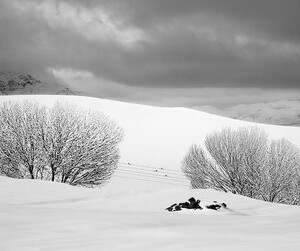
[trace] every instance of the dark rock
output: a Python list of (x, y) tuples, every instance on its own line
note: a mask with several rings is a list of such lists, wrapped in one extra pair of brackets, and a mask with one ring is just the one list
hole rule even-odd
[(195, 204), (193, 209), (198, 209), (202, 210), (203, 209), (200, 205), (200, 200), (197, 200)]
[(171, 211), (173, 211), (174, 207), (178, 204), (175, 203), (173, 204), (167, 208), (166, 209), (166, 210)]
[(188, 209), (190, 205), (188, 202), (183, 202), (185, 203), (179, 203), (179, 206), (181, 206), (181, 208), (185, 208)]
[(227, 208), (227, 205), (224, 203), (222, 203), (221, 206), (225, 208)]
[(191, 204), (192, 203), (196, 202), (196, 199), (193, 197), (192, 197), (188, 200)]
[(174, 211), (178, 211), (182, 210), (180, 206), (178, 205), (176, 205)]
[(198, 204), (200, 204), (200, 200), (195, 201), (197, 200), (193, 201), (193, 199), (190, 203), (189, 208), (192, 209), (202, 209), (200, 205)]
[(221, 206), (217, 204), (214, 204), (206, 206), (207, 209), (217, 210), (221, 208)]
[[(202, 210), (203, 209), (200, 205), (201, 200), (197, 200), (193, 197), (191, 197), (188, 201), (190, 202), (184, 202), (177, 204), (175, 203), (166, 209), (166, 210), (171, 211), (180, 211), (183, 209), (194, 209), (194, 210), (198, 209)], [(227, 208), (227, 205), (224, 203), (218, 203), (217, 201), (213, 201), (214, 204), (208, 205), (205, 207), (208, 209), (214, 210), (218, 210), (221, 208)]]

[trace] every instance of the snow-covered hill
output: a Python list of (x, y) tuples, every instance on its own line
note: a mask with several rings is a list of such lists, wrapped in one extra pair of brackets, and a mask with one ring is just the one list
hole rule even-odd
[(71, 95), (75, 95), (75, 92), (71, 90), (67, 87), (63, 85), (56, 83), (46, 83), (39, 80), (29, 74), (25, 74), (8, 72), (0, 72), (0, 95), (33, 94), (48, 94)]
[(291, 126), (300, 126), (300, 100), (278, 100), (278, 101), (262, 103), (250, 104), (242, 104), (231, 107), (224, 110), (215, 108), (210, 106), (205, 106), (197, 108), (200, 110), (211, 112), (215, 114), (224, 116), (240, 120), (262, 123), (278, 125)]
[[(299, 235), (300, 221), (300, 207), (282, 205), (263, 202), (236, 195), (208, 190), (173, 189), (143, 194), (133, 194), (125, 196), (113, 196), (101, 190), (91, 190), (73, 187), (63, 184), (30, 180), (15, 180), (8, 178), (0, 177), (0, 250), (154, 250), (223, 250), (262, 250), (298, 250), (300, 243)], [(175, 202), (187, 200), (191, 195), (209, 203), (215, 200), (227, 203), (229, 209), (223, 209), (219, 211), (207, 210), (184, 212), (169, 212), (163, 209)]]
[[(235, 120), (184, 108), (163, 108), (131, 104), (94, 98), (71, 96), (44, 96), (1, 96), (0, 101), (31, 99), (50, 106), (58, 99), (91, 109), (97, 109), (113, 118), (125, 131), (125, 138), (121, 146), (121, 164), (111, 181), (103, 188), (94, 190), (72, 187), (67, 185), (42, 181), (18, 180), (0, 177), (0, 250), (176, 250), (297, 250), (300, 245), (300, 207), (267, 203), (228, 193), (223, 193), (212, 190), (191, 190), (188, 186), (188, 182), (180, 171), (181, 160), (192, 143), (201, 144), (207, 134), (224, 127), (252, 126), (252, 123)], [(218, 211), (209, 210), (186, 212), (169, 212), (163, 209), (172, 204), (186, 200), (192, 196), (207, 203), (216, 200), (227, 204), (229, 208)], [(286, 138), (300, 147), (300, 128), (258, 124), (273, 138)]]
[(285, 100), (281, 100), (276, 102), (262, 103), (255, 104), (249, 105), (239, 105), (227, 110), (227, 115), (231, 117), (236, 119), (256, 122), (263, 123), (292, 126), (300, 126), (300, 100), (287, 101)]
[[(57, 100), (61, 100), (72, 103), (91, 109), (96, 109), (108, 115), (119, 123), (118, 124), (125, 130), (125, 138), (121, 145), (121, 157), (122, 167), (127, 168), (139, 168), (148, 169), (152, 171), (158, 170), (157, 175), (167, 176), (173, 178), (171, 170), (175, 170), (175, 175), (180, 171), (181, 161), (192, 143), (203, 144), (205, 136), (210, 133), (225, 127), (237, 128), (241, 126), (250, 126), (257, 125), (249, 122), (240, 121), (189, 109), (183, 108), (164, 108), (132, 104), (102, 99), (86, 97), (72, 96), (37, 96), (31, 95), (29, 96), (1, 96), (0, 101), (15, 100), (22, 100), (27, 99), (37, 101), (47, 105), (51, 105)], [(264, 129), (270, 137), (275, 139), (284, 137), (300, 147), (300, 128), (296, 127), (289, 127), (258, 124), (258, 126)], [(119, 178), (115, 177), (115, 180), (120, 181), (129, 189), (135, 190), (133, 184), (138, 183), (138, 190), (160, 189), (159, 183), (149, 186), (144, 183), (137, 180), (134, 183), (131, 179)], [(186, 185), (186, 181), (181, 181), (180, 184)], [(118, 174), (118, 176), (125, 176), (125, 174)], [(166, 183), (165, 187), (169, 187)]]

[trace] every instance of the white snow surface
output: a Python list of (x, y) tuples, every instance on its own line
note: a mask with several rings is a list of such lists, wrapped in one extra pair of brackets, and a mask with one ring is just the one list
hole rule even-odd
[[(181, 181), (169, 181), (173, 174), (180, 175), (180, 166), (182, 158), (192, 143), (202, 144), (206, 135), (224, 127), (237, 128), (241, 126), (250, 126), (255, 124), (221, 117), (197, 111), (181, 108), (163, 108), (131, 104), (108, 100), (94, 98), (70, 96), (1, 96), (0, 101), (31, 99), (49, 105), (58, 100), (70, 102), (87, 108), (99, 110), (114, 119), (124, 130), (126, 134), (121, 146), (122, 163), (132, 163), (124, 167), (145, 166), (151, 171), (158, 170), (157, 175), (162, 175), (168, 184), (155, 182), (162, 179), (147, 178), (145, 181), (123, 177), (122, 169), (125, 165), (120, 165), (111, 181), (100, 189), (90, 189), (74, 187), (64, 184), (33, 180), (18, 180), (0, 176), (0, 250), (241, 250), (300, 250), (300, 207), (269, 203), (215, 190), (193, 190), (188, 187), (188, 181), (181, 177)], [(217, 211), (209, 210), (170, 212), (163, 210), (172, 204), (186, 201), (193, 196), (201, 201), (201, 207), (215, 201), (227, 203), (228, 208)], [(258, 124), (257, 126), (263, 128), (271, 138), (286, 138), (300, 147), (300, 128)]]

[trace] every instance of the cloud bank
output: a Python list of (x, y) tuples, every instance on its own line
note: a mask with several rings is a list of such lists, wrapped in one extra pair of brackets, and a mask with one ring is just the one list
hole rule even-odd
[(229, 0), (225, 1), (207, 0), (102, 0), (98, 1), (42, 0), (3, 0), (0, 4), (0, 70), (22, 71), (53, 76), (81, 90), (99, 92), (100, 96), (137, 102), (165, 105), (196, 107), (205, 105), (222, 106), (230, 106), (243, 103), (268, 102), (284, 99), (295, 99), (300, 93), (300, 18), (299, 14), (300, 4), (299, 0), (257, 0), (249, 1)]

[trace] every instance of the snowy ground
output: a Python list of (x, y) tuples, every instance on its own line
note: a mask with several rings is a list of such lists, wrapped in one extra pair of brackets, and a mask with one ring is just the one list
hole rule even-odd
[[(33, 99), (45, 104), (51, 104), (58, 98), (94, 109), (99, 109), (113, 118), (125, 129), (126, 137), (121, 146), (122, 162), (115, 176), (108, 185), (101, 189), (94, 190), (72, 187), (67, 185), (41, 181), (17, 180), (0, 177), (0, 250), (183, 250), (300, 250), (300, 207), (274, 204), (255, 200), (236, 195), (209, 190), (190, 190), (187, 181), (180, 172), (180, 163), (189, 146), (193, 143), (202, 144), (206, 134), (227, 126), (235, 128), (253, 124), (220, 117), (201, 112), (180, 108), (157, 108), (92, 98), (40, 96), (1, 96), (0, 101), (10, 100)], [(204, 205), (215, 200), (226, 203), (229, 207), (216, 212), (208, 210), (198, 211), (168, 212), (163, 209), (174, 203), (185, 201), (192, 196), (202, 200)], [(267, 131), (271, 138), (285, 137), (300, 147), (300, 128), (258, 125)]]
[[(213, 190), (202, 190), (174, 189), (151, 193), (126, 196), (110, 196), (105, 191), (76, 188), (61, 184), (55, 184), (48, 182), (25, 180), (16, 180), (0, 177), (0, 234), (1, 238), (0, 250), (183, 250), (298, 250), (300, 246), (300, 208), (294, 206), (278, 205), (255, 200), (236, 195), (217, 192)], [(206, 210), (200, 211), (168, 212), (163, 209), (173, 203), (187, 200), (191, 195), (208, 202), (215, 200), (227, 203), (228, 208), (217, 211)]]

